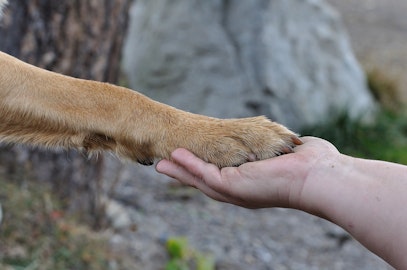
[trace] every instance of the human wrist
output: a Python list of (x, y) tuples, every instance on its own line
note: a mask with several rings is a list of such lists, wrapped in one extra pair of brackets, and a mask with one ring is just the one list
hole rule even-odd
[(323, 155), (311, 164), (310, 164), (304, 180), (303, 189), (301, 193), (300, 203), (298, 209), (329, 220), (335, 219), (334, 214), (342, 204), (346, 201), (352, 201), (345, 199), (354, 194), (347, 184), (348, 180), (350, 180), (348, 176), (351, 171), (353, 171), (355, 159), (349, 156), (343, 155), (338, 152), (327, 155)]

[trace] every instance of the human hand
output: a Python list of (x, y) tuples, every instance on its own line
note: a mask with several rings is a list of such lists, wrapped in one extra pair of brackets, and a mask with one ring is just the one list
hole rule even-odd
[(156, 170), (178, 180), (183, 183), (197, 188), (210, 197), (216, 200), (233, 204), (248, 208), (279, 207), (287, 207), (301, 209), (307, 208), (307, 202), (303, 200), (302, 195), (305, 183), (314, 172), (313, 168), (318, 167), (319, 162), (335, 158), (340, 155), (336, 148), (327, 141), (313, 137), (302, 137), (303, 144), (294, 148), (294, 152), (266, 160), (246, 163), (238, 167), (228, 167), (220, 169), (216, 166), (205, 162), (184, 149), (176, 149), (171, 156), (172, 160), (162, 160), (156, 165)]
[(347, 230), (353, 237), (373, 252), (388, 262), (397, 269), (407, 269), (407, 260), (405, 254), (407, 250), (407, 234), (405, 229), (407, 222), (407, 217), (403, 208), (407, 203), (405, 194), (407, 189), (407, 166), (381, 161), (360, 159), (340, 154), (334, 146), (325, 140), (313, 137), (302, 137), (303, 144), (294, 148), (294, 152), (266, 160), (246, 163), (238, 167), (228, 167), (220, 169), (216, 166), (205, 162), (184, 149), (176, 149), (171, 156), (172, 160), (161, 160), (156, 167), (157, 171), (177, 179), (183, 183), (197, 188), (213, 199), (249, 208), (278, 207), (284, 207), (298, 209), (325, 218)]

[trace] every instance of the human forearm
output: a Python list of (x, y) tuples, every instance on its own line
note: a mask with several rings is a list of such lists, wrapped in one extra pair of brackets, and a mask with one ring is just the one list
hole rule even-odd
[(407, 268), (407, 261), (405, 254), (407, 247), (407, 235), (405, 228), (407, 221), (407, 214), (403, 209), (407, 202), (407, 197), (405, 193), (407, 189), (407, 167), (401, 165), (380, 161), (375, 161), (360, 159), (340, 155), (334, 160), (324, 159), (314, 172), (310, 173), (305, 182), (303, 193), (306, 208), (305, 210), (323, 217), (337, 224), (345, 229), (356, 239), (372, 251), (397, 268), (403, 269)]

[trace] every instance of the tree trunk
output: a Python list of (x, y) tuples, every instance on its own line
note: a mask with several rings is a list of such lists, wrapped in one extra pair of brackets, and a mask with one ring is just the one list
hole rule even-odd
[[(122, 43), (127, 29), (128, 15), (131, 0), (119, 0), (111, 1), (89, 0), (85, 1), (73, 0), (14, 0), (9, 3), (0, 26), (0, 50), (12, 55), (22, 60), (37, 66), (64, 74), (80, 78), (116, 83), (119, 76)], [(23, 177), (52, 182), (56, 192), (66, 199), (67, 205), (71, 210), (81, 210), (83, 214), (91, 217), (94, 224), (99, 224), (101, 211), (99, 202), (100, 184), (104, 165), (103, 156), (91, 160), (80, 153), (74, 151), (64, 152), (52, 152), (48, 150), (29, 149), (19, 146), (3, 146), (0, 150), (0, 161), (2, 169), (16, 178)]]

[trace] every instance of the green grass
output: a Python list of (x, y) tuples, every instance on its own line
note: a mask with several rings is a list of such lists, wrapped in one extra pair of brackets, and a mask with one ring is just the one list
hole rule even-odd
[(183, 237), (172, 237), (167, 240), (166, 244), (166, 248), (169, 255), (170, 259), (165, 266), (165, 270), (215, 270), (215, 261), (212, 255), (202, 253), (194, 249), (189, 246), (187, 238)]
[(306, 128), (300, 133), (303, 135), (310, 135), (322, 138), (327, 140), (334, 144), (338, 149), (342, 153), (358, 157), (383, 160), (404, 164), (407, 164), (407, 116), (402, 113), (395, 113), (386, 111), (379, 114), (374, 122), (369, 124), (363, 123), (357, 120), (353, 120), (345, 115), (338, 117), (327, 122), (313, 127)]

